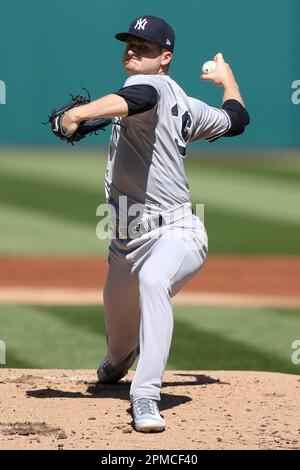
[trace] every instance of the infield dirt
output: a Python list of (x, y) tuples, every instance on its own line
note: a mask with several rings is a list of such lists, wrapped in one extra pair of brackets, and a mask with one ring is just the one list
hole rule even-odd
[(129, 389), (132, 372), (118, 385), (97, 385), (95, 370), (40, 370), (0, 369), (1, 408), (0, 413), (0, 449), (97, 449), (101, 450), (118, 449), (246, 449), (300, 449), (300, 377), (295, 375), (255, 372), (209, 371), (169, 371), (165, 372), (160, 410), (167, 422), (167, 428), (163, 433), (143, 434), (134, 430), (129, 401)]
[[(300, 257), (268, 256), (216, 256), (210, 256), (203, 268), (184, 288), (174, 299), (174, 304), (191, 305), (254, 306), (260, 307), (300, 308)], [(97, 305), (102, 303), (102, 291), (107, 271), (107, 258), (80, 256), (75, 257), (49, 256), (24, 257), (0, 256), (0, 303), (70, 305)]]

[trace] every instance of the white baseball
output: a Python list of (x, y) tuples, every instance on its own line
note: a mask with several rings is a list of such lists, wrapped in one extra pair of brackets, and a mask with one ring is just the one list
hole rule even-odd
[(203, 74), (207, 74), (213, 72), (215, 70), (216, 66), (216, 62), (214, 61), (208, 61), (206, 62), (205, 62), (202, 68), (202, 70)]

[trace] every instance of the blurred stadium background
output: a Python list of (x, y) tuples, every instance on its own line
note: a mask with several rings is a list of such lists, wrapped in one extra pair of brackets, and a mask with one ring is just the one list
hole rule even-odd
[[(216, 286), (216, 303), (180, 304), (174, 306), (175, 328), (168, 369), (221, 369), (278, 371), (300, 374), (300, 366), (291, 362), (291, 343), (300, 337), (300, 103), (300, 91), (300, 65), (298, 58), (300, 7), (298, 0), (267, 0), (246, 5), (237, 0), (202, 2), (192, 0), (187, 7), (169, 1), (162, 3), (154, 0), (150, 3), (133, 0), (129, 5), (118, 0), (109, 5), (93, 0), (87, 6), (76, 0), (44, 2), (11, 0), (1, 6), (1, 56), (0, 79), (6, 85), (5, 98), (0, 105), (0, 215), (0, 339), (7, 345), (6, 367), (51, 368), (96, 368), (105, 351), (103, 306), (54, 304), (5, 301), (9, 289), (28, 290), (33, 260), (57, 261), (57, 278), (61, 276), (58, 260), (82, 260), (82, 269), (86, 274), (85, 260), (105, 260), (108, 243), (97, 239), (95, 231), (97, 223), (96, 207), (105, 200), (103, 191), (106, 153), (109, 132), (86, 140), (71, 148), (53, 138), (48, 126), (42, 126), (52, 108), (63, 104), (68, 93), (78, 93), (83, 85), (96, 97), (120, 88), (125, 78), (119, 61), (124, 46), (114, 39), (114, 34), (126, 28), (134, 17), (149, 14), (163, 17), (173, 25), (177, 35), (177, 45), (170, 74), (188, 93), (214, 106), (220, 106), (221, 90), (199, 81), (201, 65), (221, 49), (235, 72), (252, 120), (245, 134), (235, 139), (223, 139), (213, 144), (201, 143), (192, 145), (185, 163), (194, 203), (205, 203), (205, 222), (209, 237), (209, 261), (199, 277), (199, 293), (206, 290), (200, 283), (210, 265), (222, 261), (223, 273), (211, 271), (211, 276), (226, 278), (229, 284), (229, 294), (233, 293), (237, 273), (232, 272), (234, 259), (244, 264), (243, 295), (251, 294), (252, 303), (237, 302), (220, 304)], [(260, 261), (270, 262), (270, 276), (261, 274)], [(259, 293), (247, 288), (257, 277), (261, 280)], [(89, 282), (88, 275), (77, 273), (86, 288)], [(248, 261), (258, 268), (247, 274)], [(53, 280), (48, 287), (58, 287), (59, 280)], [(267, 295), (269, 300), (265, 306), (261, 299)]]

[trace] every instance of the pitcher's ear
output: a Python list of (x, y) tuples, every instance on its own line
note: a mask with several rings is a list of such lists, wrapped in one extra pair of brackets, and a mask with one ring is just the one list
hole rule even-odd
[(169, 64), (171, 60), (173, 55), (172, 52), (169, 51), (165, 49), (163, 49), (163, 54), (162, 65), (167, 65)]

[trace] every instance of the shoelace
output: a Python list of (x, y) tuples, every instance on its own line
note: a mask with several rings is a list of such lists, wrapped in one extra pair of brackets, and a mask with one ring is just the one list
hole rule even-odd
[(141, 414), (150, 414), (155, 415), (156, 413), (156, 411), (155, 402), (149, 399), (140, 399), (135, 403), (135, 407), (138, 413)]

